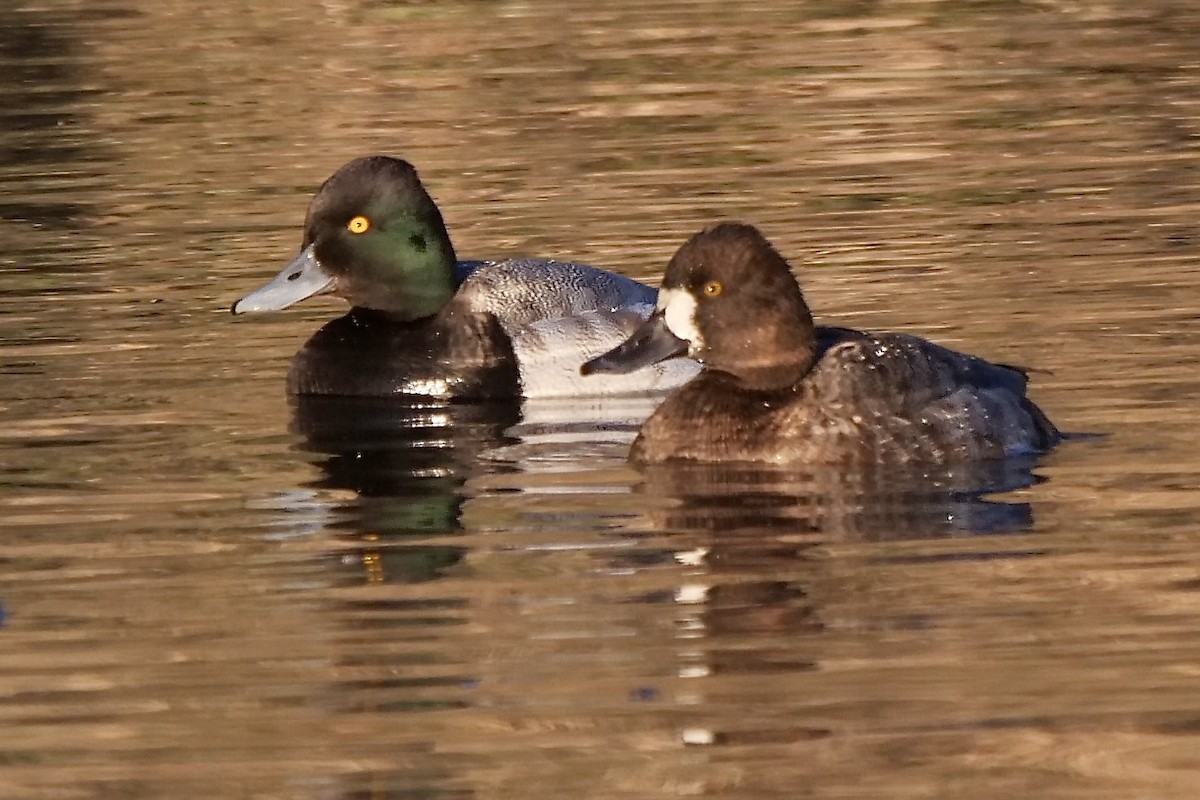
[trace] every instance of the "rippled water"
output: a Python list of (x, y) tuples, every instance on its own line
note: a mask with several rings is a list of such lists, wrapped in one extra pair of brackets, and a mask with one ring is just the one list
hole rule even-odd
[[(0, 608), (0, 796), (7, 798), (546, 798), (575, 797), (1194, 798), (1200, 782), (1200, 570), (1198, 393), (1200, 254), (1200, 13), (1191, 2), (934, 2), (588, 3), (20, 0), (0, 18)], [(1070, 442), (1034, 464), (911, 478), (719, 469), (634, 471), (623, 458), (646, 403), (401, 408), (365, 402), (288, 403), (282, 388), (289, 355), (338, 305), (322, 301), (273, 316), (231, 319), (228, 303), (272, 274), (294, 250), (310, 192), (344, 160), (382, 150), (416, 162), (464, 257), (543, 254), (600, 264), (652, 282), (683, 238), (718, 217), (756, 222), (798, 266), (815, 315), (832, 323), (913, 331), (993, 359), (1036, 367), (1034, 396), (1064, 429), (1101, 435)]]

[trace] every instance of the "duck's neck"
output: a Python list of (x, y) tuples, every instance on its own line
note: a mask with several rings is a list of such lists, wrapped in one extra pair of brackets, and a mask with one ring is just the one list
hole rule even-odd
[(456, 255), (449, 237), (439, 219), (434, 226), (423, 220), (405, 217), (393, 221), (379, 243), (380, 249), (374, 262), (385, 268), (360, 277), (363, 284), (355, 287), (355, 297), (363, 299), (358, 304), (387, 314), (400, 320), (415, 320), (435, 315), (451, 300), (457, 289), (455, 273)]
[(788, 324), (755, 326), (749, 329), (734, 368), (728, 370), (742, 388), (759, 392), (769, 392), (789, 390), (796, 385), (811, 371), (816, 361), (817, 343), (811, 315), (806, 305), (801, 302), (791, 312)]

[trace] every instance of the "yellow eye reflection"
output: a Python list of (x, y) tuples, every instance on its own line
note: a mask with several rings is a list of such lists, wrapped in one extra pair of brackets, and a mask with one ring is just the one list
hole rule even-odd
[(712, 298), (720, 295), (723, 290), (723, 286), (721, 282), (714, 280), (704, 283), (703, 290), (705, 296)]
[(370, 220), (365, 216), (359, 215), (352, 218), (347, 224), (347, 229), (351, 232), (357, 234), (365, 233), (371, 226)]

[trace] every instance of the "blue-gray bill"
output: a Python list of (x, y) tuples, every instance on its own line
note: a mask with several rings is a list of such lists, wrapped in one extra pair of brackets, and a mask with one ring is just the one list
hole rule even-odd
[(655, 312), (646, 320), (620, 345), (584, 363), (579, 370), (585, 376), (597, 373), (611, 373), (624, 374), (672, 358), (687, 355), (689, 343), (677, 337), (667, 328), (663, 314), (660, 310)]
[(314, 295), (330, 290), (335, 280), (321, 265), (315, 256), (311, 245), (304, 249), (277, 275), (265, 285), (236, 301), (231, 308), (233, 314), (280, 310)]

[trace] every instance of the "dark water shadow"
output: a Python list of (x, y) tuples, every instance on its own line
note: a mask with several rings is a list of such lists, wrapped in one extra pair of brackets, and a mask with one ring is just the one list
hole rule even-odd
[[(98, 16), (94, 14), (18, 8), (0, 15), (0, 92), (5, 99), (0, 116), (0, 166), (15, 166), (27, 172), (49, 171), (88, 174), (87, 163), (109, 155), (90, 127), (91, 115), (85, 110), (96, 90), (87, 89), (87, 28)], [(0, 201), (0, 220), (28, 223), (53, 229), (74, 227), (93, 210), (74, 193), (46, 192), (36, 195), (8, 191)]]

